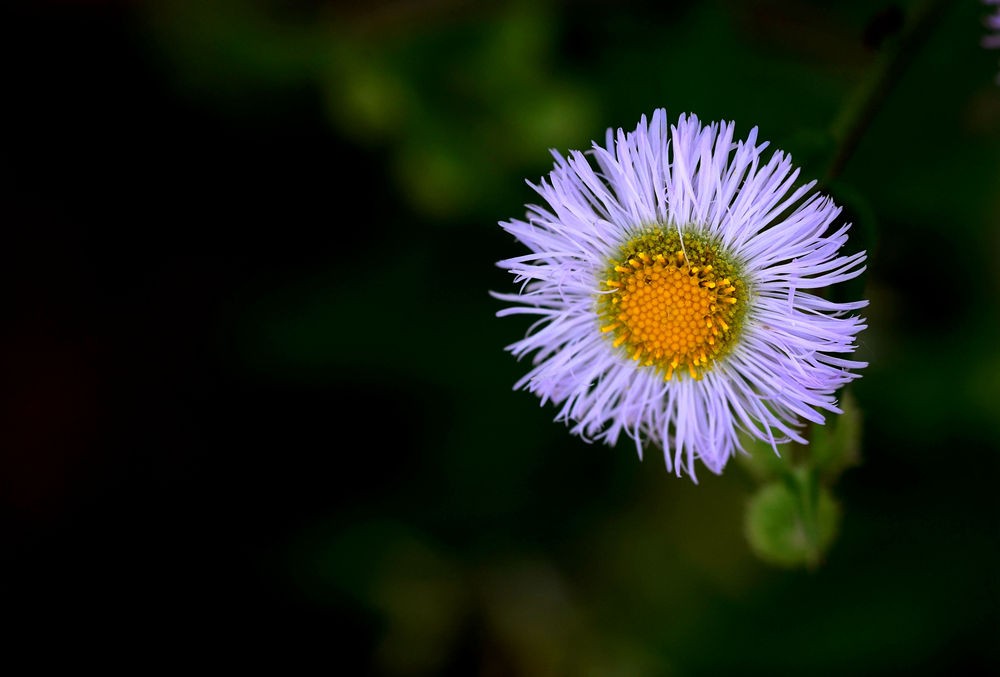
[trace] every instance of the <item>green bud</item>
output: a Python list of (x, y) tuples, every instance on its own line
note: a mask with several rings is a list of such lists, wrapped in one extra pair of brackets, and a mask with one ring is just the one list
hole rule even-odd
[(771, 482), (760, 488), (750, 501), (746, 515), (746, 534), (752, 549), (763, 561), (783, 567), (816, 566), (833, 541), (839, 519), (839, 507), (828, 490), (809, 478), (806, 472), (795, 472), (794, 480), (787, 482)]

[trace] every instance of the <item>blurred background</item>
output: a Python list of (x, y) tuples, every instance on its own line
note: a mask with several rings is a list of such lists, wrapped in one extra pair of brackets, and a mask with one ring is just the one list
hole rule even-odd
[[(475, 675), (936, 674), (1000, 669), (1000, 302), (1000, 54), (980, 48), (987, 8), (973, 0), (944, 1), (908, 59), (892, 61), (917, 4), (903, 1), (509, 2), (422, 0), (342, 3), (319, 0), (64, 1), (6, 4), (1, 22), (6, 122), (1, 150), (5, 326), (0, 353), (0, 603), (21, 632), (6, 637), (10, 648), (30, 638), (43, 646), (36, 657), (83, 652), (107, 659), (139, 652), (151, 662), (207, 651), (230, 666), (309, 656), (325, 673), (365, 675)], [(878, 90), (886, 96), (836, 178), (825, 185), (856, 224), (853, 246), (870, 250), (870, 272), (848, 293), (872, 300), (858, 355), (872, 363), (852, 391), (863, 417), (860, 459), (832, 488), (841, 506), (840, 533), (821, 565), (810, 569), (778, 569), (755, 557), (743, 529), (754, 480), (738, 463), (695, 484), (668, 474), (659, 455), (584, 443), (552, 421), (556, 409), (510, 387), (527, 368), (502, 351), (528, 328), (519, 318), (497, 319), (488, 290), (511, 290), (511, 278), (493, 263), (523, 251), (495, 222), (522, 216), (534, 182), (552, 167), (548, 149), (579, 149), (658, 107), (731, 121), (792, 154), (806, 179), (827, 177), (865, 83), (890, 62), (904, 65)]]

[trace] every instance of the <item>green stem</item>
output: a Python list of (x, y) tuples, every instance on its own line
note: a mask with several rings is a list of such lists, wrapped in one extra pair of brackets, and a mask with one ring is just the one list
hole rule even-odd
[(794, 465), (788, 460), (781, 464), (780, 478), (798, 504), (798, 513), (806, 540), (808, 555), (807, 565), (812, 569), (819, 564), (820, 549), (818, 500), (819, 494), (819, 474), (813, 466), (811, 458), (807, 456), (803, 463)]
[(819, 477), (815, 468), (810, 463), (802, 469), (804, 476), (799, 478), (800, 498), (804, 530), (809, 548), (809, 566), (814, 567), (819, 564), (820, 550), (819, 515)]
[(829, 183), (839, 177), (889, 93), (901, 77), (929, 36), (937, 23), (945, 6), (945, 0), (923, 0), (915, 6), (893, 51), (883, 58), (862, 82), (831, 125), (831, 132), (837, 143), (837, 149), (824, 175), (824, 183)]

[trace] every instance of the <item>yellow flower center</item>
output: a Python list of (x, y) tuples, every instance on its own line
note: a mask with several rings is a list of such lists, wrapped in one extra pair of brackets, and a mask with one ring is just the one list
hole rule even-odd
[(636, 362), (662, 370), (665, 380), (670, 380), (676, 370), (699, 380), (732, 345), (745, 310), (747, 294), (745, 286), (736, 276), (737, 270), (723, 254), (718, 244), (698, 234), (651, 230), (634, 238), (622, 247), (619, 258), (612, 261), (605, 284), (609, 292), (598, 296), (598, 312), (604, 322), (601, 331), (609, 335), (614, 347), (624, 349)]

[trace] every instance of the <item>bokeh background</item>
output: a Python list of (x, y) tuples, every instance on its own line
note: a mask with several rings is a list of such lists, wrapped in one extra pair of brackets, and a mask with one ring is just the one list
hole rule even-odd
[(1000, 668), (1000, 501), (997, 497), (1000, 438), (1000, 55), (980, 48), (986, 8), (973, 0), (939, 2), (929, 32), (882, 90), (885, 97), (830, 190), (856, 225), (854, 245), (870, 250), (870, 272), (850, 293), (872, 300), (859, 354), (872, 363), (853, 390), (864, 420), (860, 461), (833, 488), (843, 510), (839, 535), (820, 567), (780, 569), (755, 558), (744, 534), (745, 509), (756, 482), (739, 464), (693, 483), (667, 474), (657, 454), (585, 444), (551, 421), (556, 410), (510, 388), (526, 368), (501, 350), (528, 328), (517, 318), (498, 320), (488, 291), (512, 288), (495, 261), (523, 251), (495, 222), (522, 215), (534, 182), (552, 167), (548, 149), (586, 148), (610, 126), (630, 127), (656, 107), (734, 121), (791, 153), (807, 178), (824, 178), (838, 150), (845, 111), (897, 49), (917, 3), (853, 1), (541, 2), (251, 0), (91, 1), (7, 3), (1, 23), (5, 123), (2, 151), (4, 325), (0, 355), (0, 586), (10, 648), (34, 638), (40, 657), (87, 654), (110, 660), (137, 652), (150, 663), (205, 652), (231, 667), (307, 657), (326, 673), (396, 675), (939, 674)]

